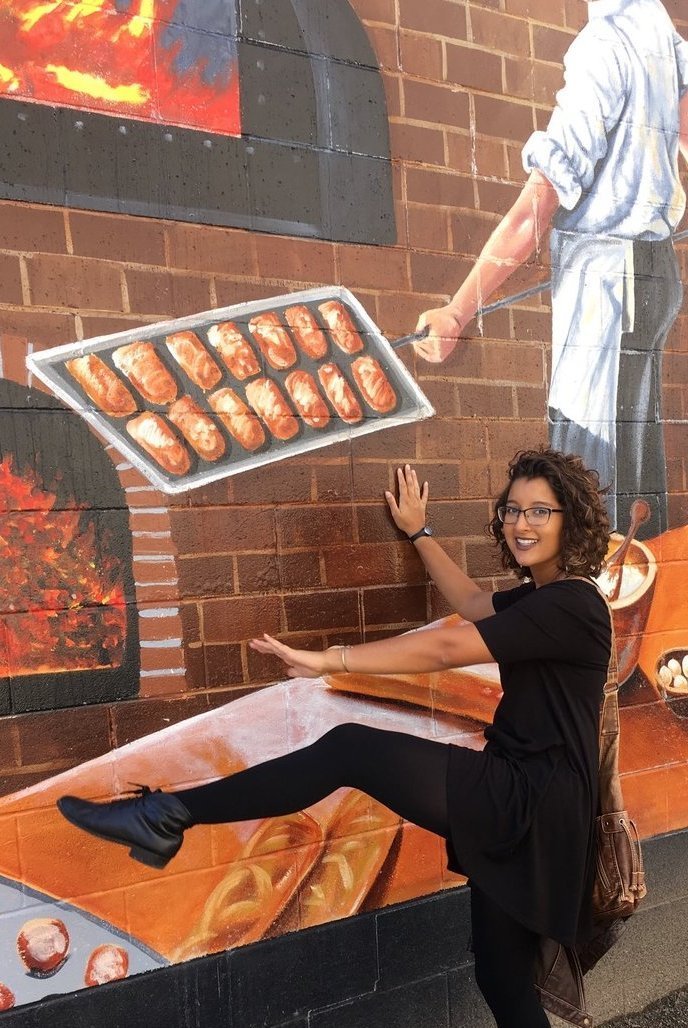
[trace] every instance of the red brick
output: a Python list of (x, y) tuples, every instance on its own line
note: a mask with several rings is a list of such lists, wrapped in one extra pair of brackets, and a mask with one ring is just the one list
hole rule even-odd
[(516, 388), (516, 416), (523, 418), (530, 418), (545, 417), (547, 407), (545, 390), (544, 386), (529, 387), (521, 386)]
[(311, 499), (312, 489), (312, 458), (293, 458), (268, 465), (240, 475), (231, 480), (231, 493), (233, 502), (237, 504), (257, 503), (263, 506), (270, 504), (301, 503), (307, 502)]
[(357, 12), (362, 20), (366, 22), (379, 22), (395, 24), (396, 20), (396, 5), (395, 0), (350, 0), (352, 6)]
[[(164, 646), (166, 647), (142, 647), (140, 654), (141, 671), (164, 672), (170, 670), (176, 670), (183, 665), (183, 656), (180, 648)], [(183, 680), (179, 682), (179, 676), (170, 676), (170, 680), (167, 686), (157, 694), (166, 693), (174, 693), (183, 691), (184, 685)]]
[(494, 176), (503, 177), (507, 176), (508, 170), (507, 154), (508, 144), (504, 141), (484, 136), (477, 136), (475, 140), (474, 153), (474, 160), (478, 175), (483, 176)]
[(356, 509), (356, 514), (359, 542), (363, 544), (374, 544), (379, 545), (387, 543), (399, 543), (399, 532), (392, 519), (385, 500), (374, 504), (357, 504)]
[(446, 58), (447, 64), (446, 81), (470, 88), (495, 93), (502, 93), (502, 58), (495, 54), (465, 45), (448, 43), (446, 49)]
[(339, 258), (339, 281), (350, 287), (364, 285), (375, 288), (403, 290), (409, 287), (408, 277), (407, 256), (405, 251), (377, 246), (351, 246), (341, 247)]
[(63, 210), (42, 206), (32, 206), (10, 202), (2, 202), (0, 206), (0, 249), (14, 250), (27, 253), (66, 253), (66, 240)]
[(376, 585), (382, 582), (398, 581), (398, 544), (383, 544), (377, 543), (366, 545), (359, 544), (329, 548), (324, 553), (326, 583), (329, 587), (338, 589), (342, 587)]
[(256, 282), (243, 279), (227, 279), (216, 276), (214, 279), (216, 292), (217, 306), (222, 307), (230, 306), (241, 303), (247, 303), (255, 300), (266, 299), (280, 294), (284, 289), (283, 283), (276, 283), (266, 280)]
[(164, 317), (180, 317), (204, 311), (211, 307), (209, 279), (194, 275), (133, 269), (129, 268), (126, 272), (126, 278), (130, 310), (136, 314), (155, 314)]
[(533, 66), (533, 98), (536, 103), (545, 104), (550, 108), (554, 106), (557, 91), (563, 86), (563, 79), (561, 69), (557, 66), (550, 65), (536, 60)]
[[(565, 25), (565, 15), (564, 4), (550, 0), (505, 0), (507, 14), (551, 24)], [(582, 7), (580, 0), (576, 0), (578, 6)]]
[(446, 131), (447, 153), (447, 165), (454, 171), (461, 172), (466, 175), (472, 175), (474, 155), (473, 141), (470, 134), (462, 131)]
[[(258, 554), (240, 555), (236, 559), (239, 585), (236, 591), (241, 594), (275, 592), (280, 590), (279, 561), (276, 553), (262, 553)], [(227, 590), (227, 593), (235, 590)]]
[(493, 459), (502, 457), (506, 460), (511, 459), (517, 450), (535, 447), (548, 441), (548, 428), (544, 419), (528, 421), (524, 419), (505, 421), (490, 421), (487, 426), (490, 454)]
[(434, 209), (429, 206), (421, 206), (409, 205), (406, 212), (409, 249), (419, 249), (452, 250), (449, 238), (449, 215), (447, 211), (442, 209)]
[(204, 712), (208, 709), (207, 698), (198, 696), (183, 696), (185, 697), (141, 699), (114, 704), (110, 708), (117, 748), (136, 740), (154, 733)]
[(415, 458), (416, 448), (416, 422), (403, 426), (396, 426), (393, 431), (380, 431), (352, 439), (351, 443), (353, 460), (384, 459), (394, 463), (402, 463)]
[(411, 254), (411, 280), (413, 289), (428, 293), (434, 291), (443, 295), (453, 295), (459, 287), (471, 269), (473, 263), (457, 255), (449, 255), (417, 252)]
[(466, 543), (466, 572), (472, 578), (487, 578), (503, 573), (499, 552), (493, 542), (485, 542)]
[(330, 464), (317, 464), (314, 469), (315, 473), (316, 492), (318, 503), (333, 502), (339, 503), (351, 500), (353, 493), (352, 468), (349, 460)]
[(376, 625), (403, 625), (425, 623), (428, 619), (428, 605), (427, 588), (425, 583), (413, 586), (404, 585), (399, 587), (372, 588), (363, 590), (363, 615), (366, 628)]
[(22, 306), (23, 300), (20, 260), (18, 256), (7, 254), (0, 254), (0, 302)]
[(542, 386), (544, 381), (544, 363), (542, 346), (525, 342), (517, 343), (485, 341), (475, 341), (464, 347), (459, 346), (452, 355), (454, 372), (458, 375), (483, 381), (501, 382), (509, 384), (519, 383)]
[(483, 459), (470, 461), (466, 460), (460, 461), (458, 470), (459, 478), (459, 495), (465, 498), (483, 498), (489, 494), (489, 477), (487, 468)]
[(473, 42), (492, 51), (499, 51), (523, 57), (530, 54), (530, 42), (528, 24), (524, 20), (506, 15), (502, 12), (493, 11), (471, 7), (471, 18), (472, 38)]
[(472, 179), (467, 175), (411, 167), (406, 170), (407, 196), (409, 202), (413, 202), (452, 207), (462, 207), (472, 209), (474, 205), (474, 192)]
[(172, 521), (173, 537), (181, 554), (196, 554), (200, 552), (214, 554), (273, 549), (276, 541), (275, 512), (270, 508), (246, 507), (223, 507), (214, 509), (191, 509), (175, 511)]
[(395, 27), (387, 25), (367, 25), (367, 34), (381, 69), (399, 70), (399, 47), (398, 34)]
[[(382, 332), (390, 339), (411, 333), (414, 329), (419, 316), (424, 310), (437, 306), (439, 294), (422, 294), (415, 292), (400, 294), (384, 294), (379, 297), (377, 321)], [(401, 350), (399, 356), (404, 354)]]
[(296, 596), (286, 596), (284, 602), (288, 631), (320, 631), (347, 628), (360, 629), (359, 599), (357, 591), (338, 589), (335, 593), (329, 590), (308, 594), (300, 594)]
[(418, 427), (418, 447), (420, 459), (437, 459), (448, 453), (459, 458), (477, 458), (486, 454), (486, 434), (483, 424), (470, 420), (433, 420), (421, 423)]
[(409, 161), (426, 164), (443, 166), (445, 162), (445, 138), (442, 130), (398, 122), (391, 122), (390, 127), (390, 141), (392, 158), (396, 160)]
[(21, 764), (25, 766), (50, 763), (57, 760), (78, 763), (94, 758), (109, 750), (110, 738), (107, 708), (101, 704), (35, 714), (21, 715), (13, 719), (18, 736)]
[(484, 529), (489, 519), (489, 507), (485, 501), (462, 500), (438, 500), (433, 503), (430, 513), (430, 519), (435, 530), (440, 537), (444, 539), (453, 537), (463, 539), (467, 537), (483, 537)]
[(107, 256), (109, 260), (140, 264), (165, 265), (165, 241), (163, 224), (147, 218), (137, 218), (71, 211), (68, 216), (74, 254), (89, 257)]
[(199, 640), (201, 633), (200, 605), (196, 603), (182, 602), (180, 609), (180, 615), (182, 619), (183, 631), (183, 638), (186, 645)]
[(264, 277), (283, 279), (285, 281), (332, 284), (335, 275), (334, 246), (325, 242), (283, 237), (273, 235), (255, 234), (259, 274)]
[(180, 557), (177, 561), (177, 567), (179, 575), (179, 587), (180, 595), (185, 598), (190, 598), (210, 596), (226, 596), (234, 593), (234, 570), (233, 559), (229, 556), (214, 555), (202, 557)]
[(462, 417), (510, 417), (515, 415), (513, 390), (511, 386), (503, 386), (486, 383), (484, 384), (465, 384), (459, 389), (460, 403), (460, 413)]
[(477, 257), (501, 219), (489, 213), (466, 211), (462, 211), (451, 215), (451, 231), (452, 247), (454, 252), (473, 257)]
[(505, 57), (504, 61), (506, 94), (511, 97), (532, 101), (534, 94), (533, 76), (534, 72), (534, 62), (528, 59)]
[(406, 79), (402, 83), (404, 116), (409, 119), (458, 128), (468, 129), (470, 125), (469, 102), (467, 92), (448, 86)]
[(381, 74), (384, 88), (388, 119), (401, 116), (402, 76), (396, 74), (392, 74), (383, 69)]
[[(588, 21), (588, 13), (585, 5), (578, 0), (563, 0), (563, 4), (565, 11), (566, 25), (577, 32), (581, 30)], [(674, 4), (677, 0), (667, 0), (665, 6), (669, 7), (670, 4)]]
[(562, 64), (564, 55), (574, 39), (574, 34), (564, 31), (535, 24), (533, 28), (533, 55), (536, 60), (545, 61)]
[(120, 311), (124, 309), (121, 284), (121, 270), (117, 264), (99, 260), (68, 256), (46, 255), (27, 258), (27, 266), (31, 297), (33, 305)]
[(414, 33), (402, 30), (399, 34), (400, 67), (407, 75), (440, 82), (443, 78), (444, 57), (442, 41), (426, 34)]
[(245, 597), (202, 601), (199, 605), (201, 609), (203, 636), (204, 643), (227, 643), (244, 641), (266, 632), (274, 635), (282, 630), (281, 600), (274, 596), (262, 596), (260, 597)]
[[(3, 717), (0, 721), (0, 771), (3, 772), (12, 768), (16, 768), (20, 766), (20, 756), (18, 726), (19, 717), (11, 719)], [(0, 774), (0, 781), (2, 778), (2, 774)]]
[(504, 182), (488, 181), (479, 181), (478, 186), (480, 211), (495, 212), (501, 215), (505, 215), (520, 195), (522, 186), (518, 184), (512, 184)]
[(401, 27), (431, 34), (435, 36), (444, 36), (451, 39), (466, 39), (466, 12), (463, 4), (458, 4), (449, 0), (425, 0), (422, 4), (415, 0), (399, 0), (399, 18)]
[(499, 138), (525, 141), (534, 129), (532, 110), (530, 106), (510, 102), (501, 98), (497, 99), (476, 94), (475, 101), (476, 129), (478, 133)]
[[(32, 310), (5, 310), (0, 310), (0, 333), (26, 338), (32, 345), (35, 350), (41, 350), (64, 343), (76, 340), (76, 329), (73, 315), (68, 313), (39, 312)], [(22, 381), (26, 380), (24, 374)]]
[(258, 274), (255, 239), (252, 233), (243, 230), (177, 223), (166, 226), (169, 248), (169, 268), (189, 270), (196, 273), (213, 272), (220, 274), (251, 276)]
[(547, 311), (538, 311), (513, 308), (512, 313), (514, 328), (514, 335), (517, 340), (526, 340), (547, 342), (551, 340), (552, 330), (551, 314)]
[(187, 675), (190, 685), (194, 688), (201, 688), (216, 689), (243, 682), (244, 678), (241, 644), (218, 644), (201, 646), (196, 650), (187, 652), (187, 670), (190, 665), (188, 658), (193, 652), (192, 660), (194, 667), (192, 678)]
[[(119, 317), (93, 316), (80, 314), (79, 317), (82, 327), (81, 339), (89, 339), (97, 336), (114, 334), (122, 332), (141, 326), (143, 319), (139, 316), (123, 316)], [(147, 319), (152, 323), (156, 320), (153, 315)]]
[(353, 541), (353, 515), (351, 507), (329, 507), (294, 507), (277, 509), (276, 516), (280, 549), (299, 548), (316, 548), (337, 541)]
[(279, 579), (282, 590), (289, 592), (318, 588), (324, 584), (321, 580), (320, 558), (317, 553), (300, 551), (302, 552), (284, 553), (279, 554)]

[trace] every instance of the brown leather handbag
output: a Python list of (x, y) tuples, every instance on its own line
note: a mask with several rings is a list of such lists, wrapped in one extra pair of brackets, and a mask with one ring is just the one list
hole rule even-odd
[(583, 977), (620, 937), (626, 920), (646, 894), (645, 875), (637, 829), (624, 807), (618, 768), (619, 741), (618, 668), (613, 614), (607, 601), (612, 631), (610, 662), (601, 711), (599, 735), (599, 814), (595, 822), (594, 850), (596, 866), (592, 900), (594, 929), (590, 939), (575, 948), (566, 947), (550, 939), (542, 938), (536, 971), (536, 984), (544, 1008), (580, 1028), (591, 1028), (593, 1021), (586, 1008)]

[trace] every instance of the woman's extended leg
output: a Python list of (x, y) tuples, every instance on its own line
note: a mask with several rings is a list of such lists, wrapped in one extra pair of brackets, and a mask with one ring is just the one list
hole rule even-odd
[(69, 821), (98, 837), (130, 847), (132, 857), (152, 866), (162, 867), (179, 851), (185, 830), (194, 824), (230, 822), (278, 816), (299, 811), (344, 786), (360, 789), (412, 822), (446, 838), (448, 830), (446, 784), (449, 750), (446, 744), (349, 723), (333, 729), (312, 745), (201, 787), (175, 793), (153, 792), (144, 787), (139, 796), (100, 804), (69, 795), (58, 799), (58, 808)]
[(445, 744), (408, 735), (355, 724), (346, 724), (334, 728), (311, 745), (200, 787), (175, 793), (187, 809), (194, 824), (228, 822), (279, 816), (304, 809), (343, 786), (359, 789), (390, 808), (405, 819), (446, 838), (448, 827), (446, 785), (449, 747)]
[(471, 912), (476, 981), (495, 1018), (498, 1028), (549, 1028), (550, 1023), (539, 999), (534, 983), (535, 963), (540, 937), (516, 921), (493, 902), (478, 888), (471, 884)]

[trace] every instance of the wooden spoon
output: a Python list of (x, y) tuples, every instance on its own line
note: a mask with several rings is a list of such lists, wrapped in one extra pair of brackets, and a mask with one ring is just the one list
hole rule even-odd
[(608, 595), (609, 602), (613, 602), (618, 598), (621, 586), (624, 562), (631, 545), (640, 526), (651, 517), (651, 506), (643, 499), (636, 499), (633, 503), (630, 510), (631, 521), (627, 534), (619, 547), (611, 556), (606, 563), (606, 571), (612, 587)]

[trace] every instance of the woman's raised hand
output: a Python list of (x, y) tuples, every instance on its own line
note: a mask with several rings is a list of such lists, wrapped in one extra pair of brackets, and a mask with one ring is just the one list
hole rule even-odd
[(399, 495), (398, 502), (392, 492), (385, 490), (385, 496), (395, 523), (399, 529), (408, 535), (412, 535), (424, 527), (426, 519), (426, 510), (429, 493), (429, 486), (427, 480), (420, 488), (416, 471), (407, 463), (404, 468), (397, 468), (398, 491)]
[(325, 656), (323, 651), (297, 650), (285, 645), (266, 633), (260, 639), (256, 638), (249, 641), (250, 647), (260, 653), (271, 654), (279, 658), (286, 664), (288, 676), (294, 678), (318, 678), (325, 672), (326, 668)]

